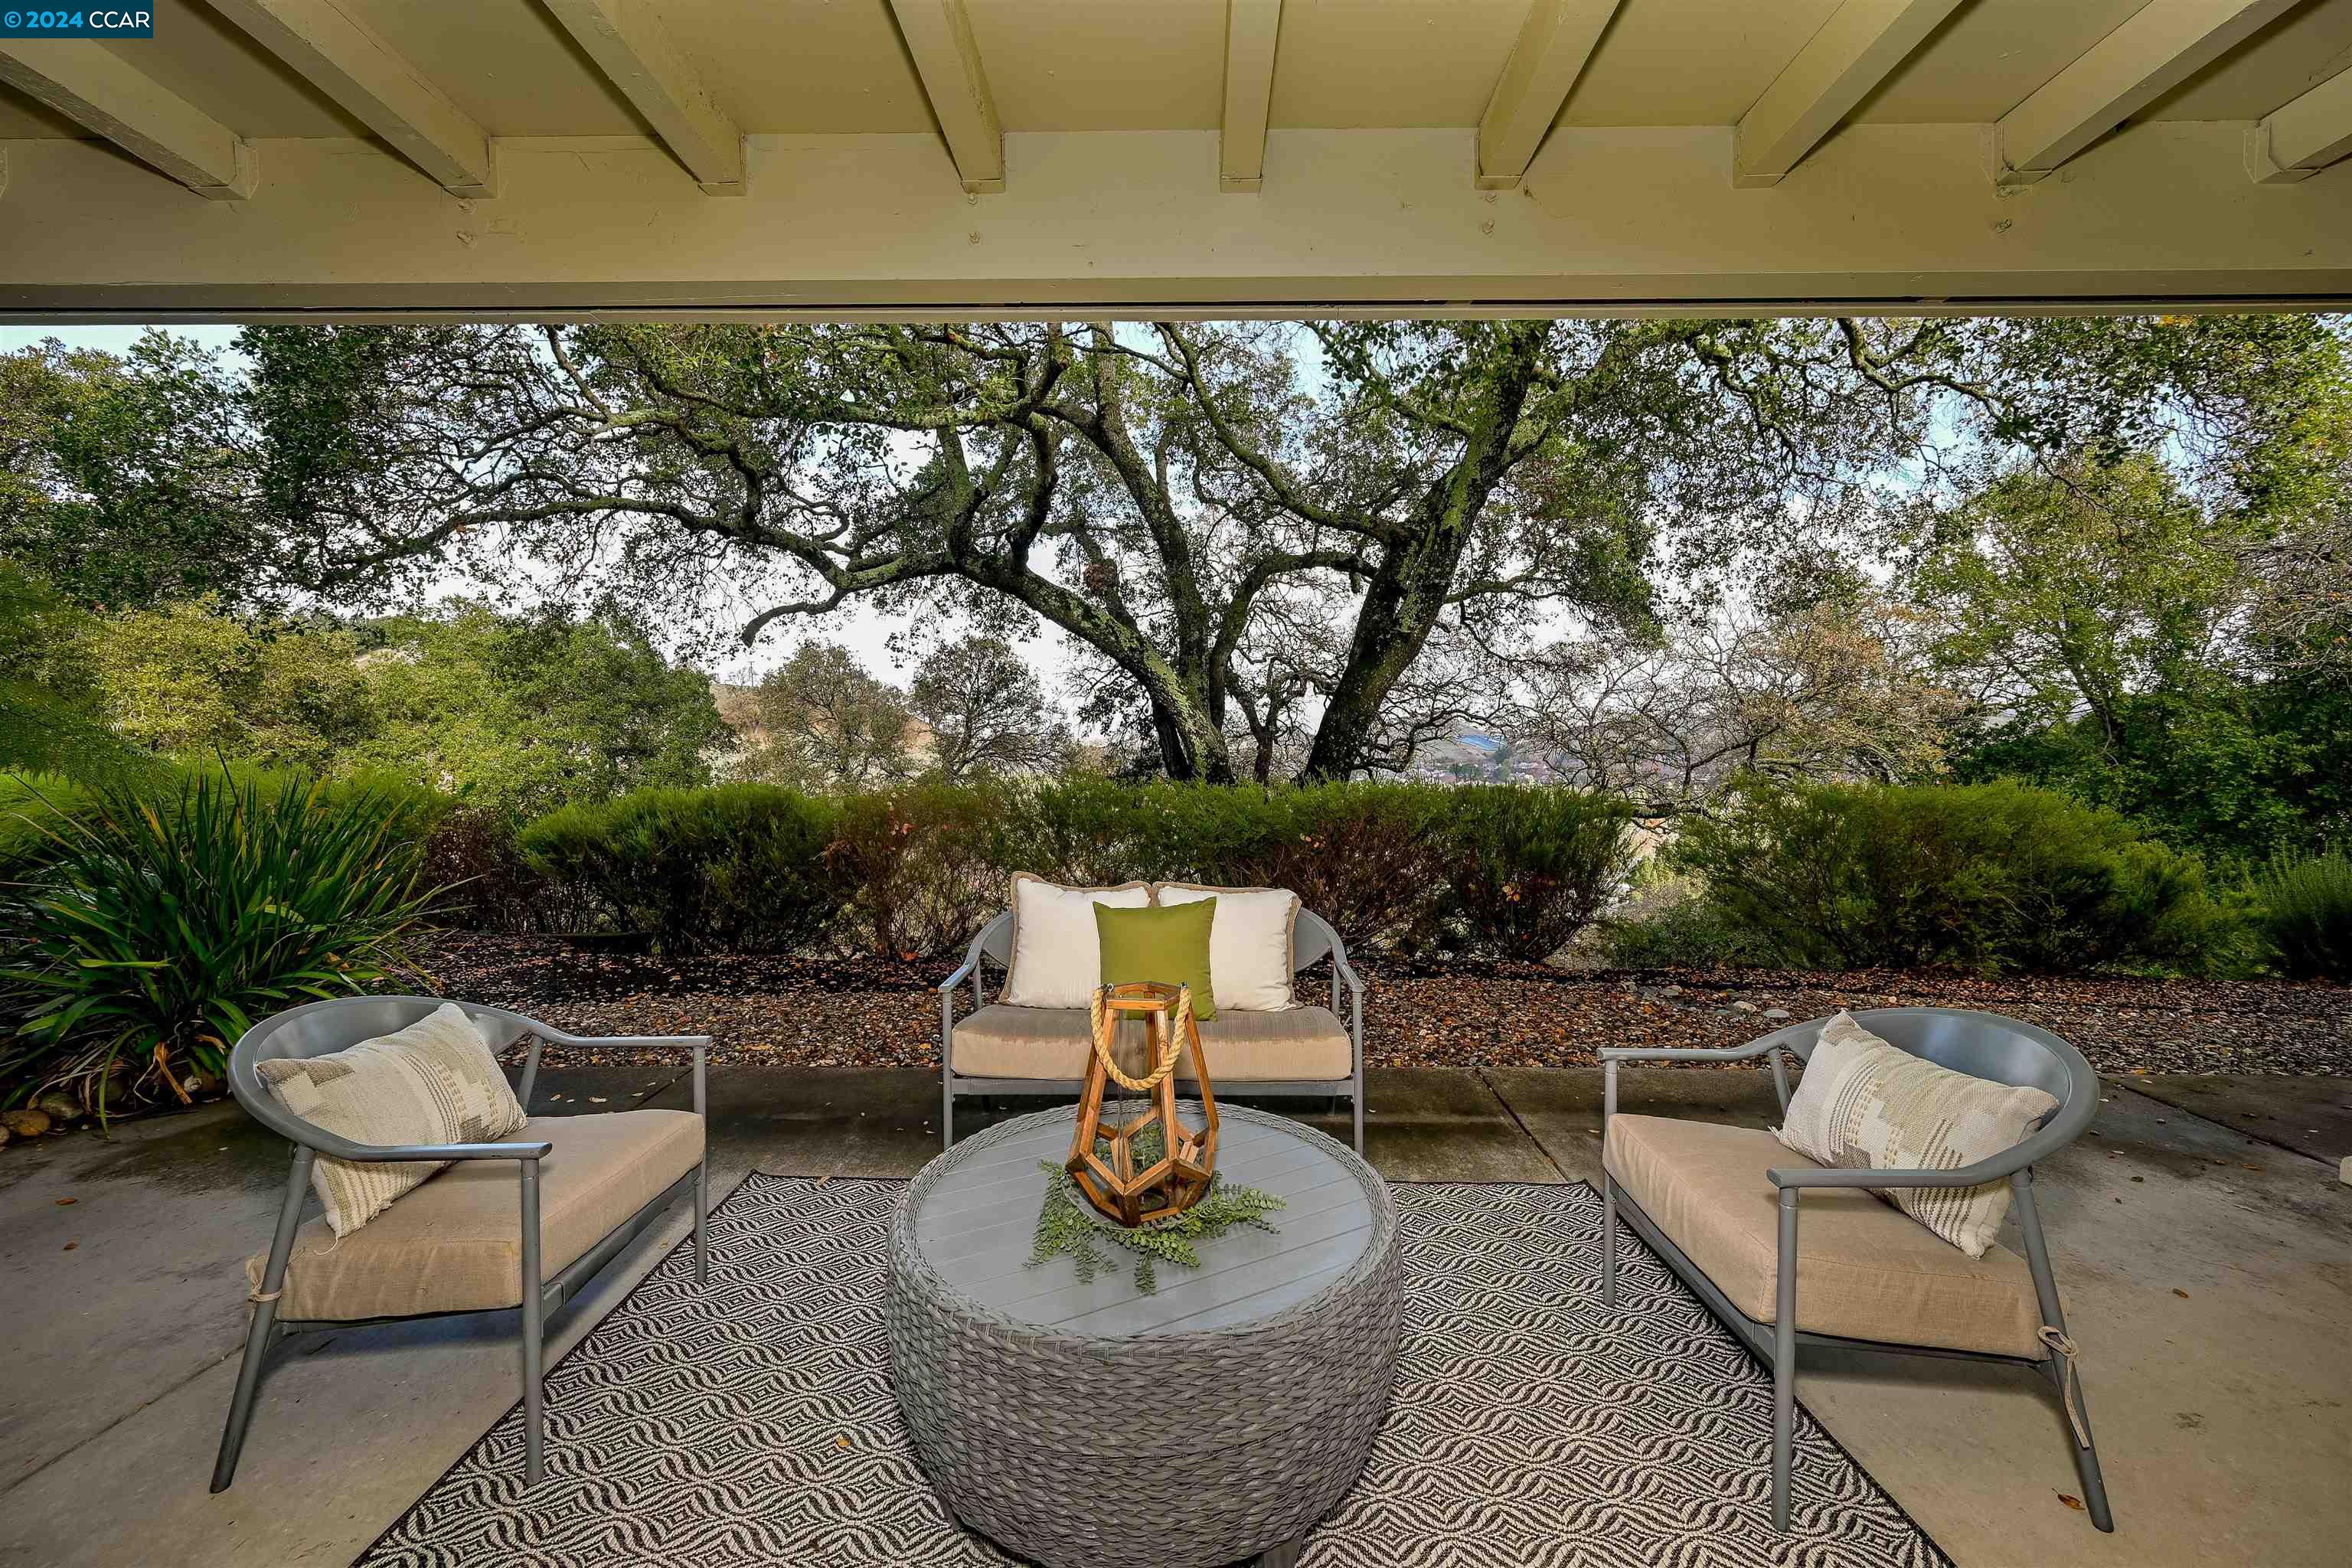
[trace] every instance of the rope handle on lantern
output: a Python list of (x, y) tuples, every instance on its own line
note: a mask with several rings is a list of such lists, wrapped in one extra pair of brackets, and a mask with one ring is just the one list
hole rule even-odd
[(1129, 1092), (1147, 1093), (1158, 1088), (1174, 1070), (1181, 1054), (1182, 1036), (1192, 1016), (1192, 1003), (1189, 986), (1180, 987), (1177, 1003), (1170, 1023), (1165, 1047), (1154, 1070), (1144, 1079), (1130, 1079), (1113, 1060), (1109, 1051), (1108, 1035), (1104, 1026), (1106, 1016), (1105, 998), (1109, 987), (1098, 987), (1090, 994), (1090, 1017), (1093, 1048), (1109, 1078)]

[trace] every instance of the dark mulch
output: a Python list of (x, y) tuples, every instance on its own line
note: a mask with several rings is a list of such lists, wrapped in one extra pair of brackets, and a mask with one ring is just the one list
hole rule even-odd
[[(2067, 977), (1980, 978), (1961, 974), (1874, 971), (1838, 974), (1738, 971), (1565, 973), (1538, 964), (1422, 962), (1365, 962), (1367, 1058), (1376, 1066), (1592, 1066), (1601, 1046), (1735, 1046), (1778, 1026), (1773, 1009), (1800, 1020), (1845, 1007), (1935, 1004), (1999, 1012), (2036, 1023), (2074, 1042), (2101, 1070), (2352, 1075), (2352, 990), (2330, 984)], [(440, 994), (510, 1006), (576, 1034), (696, 1033), (713, 1037), (715, 1060), (761, 1066), (937, 1067), (938, 984), (955, 961), (837, 960), (751, 954), (678, 960), (584, 951), (560, 939), (449, 932), (435, 938), (425, 957)]]

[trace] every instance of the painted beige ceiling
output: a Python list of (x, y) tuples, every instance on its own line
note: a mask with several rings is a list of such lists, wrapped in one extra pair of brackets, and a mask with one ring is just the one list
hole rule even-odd
[[(2352, 308), (2352, 0), (170, 0), (157, 39), (1, 47), (0, 119), (0, 320), (471, 318), (481, 313), (1055, 314), (1093, 308), (1230, 313), (1464, 313)], [(2242, 35), (2246, 5), (2273, 19)]]
[[(971, 30), (1003, 128), (1011, 132), (1215, 129), (1221, 115), (1226, 0), (967, 0)], [(886, 0), (637, 0), (659, 17), (719, 109), (746, 132), (792, 134), (926, 133), (935, 121)], [(1283, 6), (1268, 122), (1278, 129), (1462, 128), (1478, 123), (1530, 0), (1290, 0)], [(1839, 0), (1622, 0), (1556, 121), (1574, 127), (1726, 125), (1736, 122), (1837, 7)], [(341, 0), (488, 132), (504, 137), (644, 134), (649, 128), (537, 0)], [(1969, 0), (1848, 117), (1862, 123), (1975, 123), (1996, 120), (2140, 8), (2146, 0)], [(357, 122), (200, 2), (166, 11), (156, 40), (102, 44), (247, 138), (311, 138), (364, 134)], [(2142, 111), (2139, 120), (2254, 120), (2352, 63), (2352, 3), (2310, 0)], [(88, 132), (12, 89), (0, 88), (0, 140), (88, 136)]]

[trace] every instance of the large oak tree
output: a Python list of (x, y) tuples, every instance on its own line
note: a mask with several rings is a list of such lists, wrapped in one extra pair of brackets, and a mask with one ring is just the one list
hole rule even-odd
[(2215, 483), (2260, 484), (2242, 456), (2326, 332), (2292, 317), (2121, 321), (1490, 321), (1394, 323), (497, 327), (248, 333), (272, 467), (267, 490), (320, 585), (345, 592), (455, 553), (493, 572), (520, 552), (671, 610), (723, 590), (746, 600), (744, 637), (854, 601), (967, 613), (987, 632), (1050, 621), (1139, 704), (1168, 774), (1213, 780), (1266, 773), (1285, 733), (1298, 735), (1308, 778), (1390, 764), (1574, 626), (1642, 636), (1656, 614), (1663, 576), (1805, 552), (1867, 489), (1938, 438), (2039, 452), (2126, 447), (2159, 436), (2213, 457)]

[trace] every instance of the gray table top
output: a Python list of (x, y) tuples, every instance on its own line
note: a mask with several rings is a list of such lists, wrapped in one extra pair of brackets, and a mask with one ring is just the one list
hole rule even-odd
[(1111, 1265), (1083, 1284), (1066, 1255), (1028, 1267), (1047, 1180), (1039, 1161), (1064, 1162), (1072, 1134), (1074, 1110), (1006, 1141), (939, 1157), (954, 1163), (926, 1194), (913, 1219), (916, 1243), (942, 1282), (956, 1294), (1013, 1320), (1070, 1333), (1110, 1339), (1239, 1327), (1285, 1312), (1317, 1295), (1362, 1256), (1373, 1235), (1373, 1211), (1362, 1182), (1380, 1178), (1276, 1125), (1227, 1116), (1221, 1126), (1215, 1169), (1225, 1181), (1280, 1194), (1286, 1205), (1269, 1215), (1275, 1233), (1241, 1226), (1200, 1247), (1201, 1267), (1158, 1264), (1156, 1294), (1143, 1294), (1134, 1282), (1133, 1254), (1108, 1241), (1100, 1247)]

